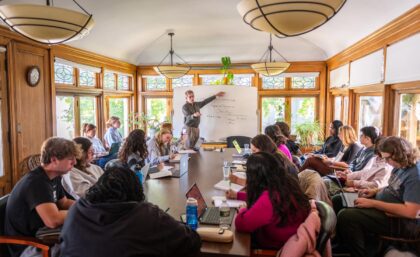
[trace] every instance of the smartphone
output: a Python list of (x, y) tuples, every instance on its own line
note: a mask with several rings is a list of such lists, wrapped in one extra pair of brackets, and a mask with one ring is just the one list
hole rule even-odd
[(186, 224), (187, 220), (186, 218), (186, 214), (181, 214), (180, 217), (180, 221), (185, 224)]

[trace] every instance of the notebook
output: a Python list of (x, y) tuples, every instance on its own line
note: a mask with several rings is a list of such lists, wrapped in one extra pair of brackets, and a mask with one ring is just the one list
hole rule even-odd
[[(197, 209), (197, 211), (200, 223), (202, 224), (219, 225), (219, 221), (220, 217), (219, 208), (217, 207), (208, 207), (196, 183), (195, 182), (191, 188), (190, 188), (186, 194), (186, 198), (192, 197), (192, 198), (196, 199), (198, 204)], [(231, 224), (233, 220), (235, 212), (233, 209), (231, 209), (229, 219), (229, 224)]]
[(215, 183), (214, 188), (225, 191), (231, 190), (230, 189), (236, 192), (242, 191), (241, 190), (245, 187), (234, 183), (232, 183), (228, 180), (220, 180), (216, 185)]
[[(246, 202), (241, 200), (237, 200), (227, 199), (226, 201), (229, 207), (234, 208), (238, 208), (243, 205), (247, 203)], [(212, 198), (214, 206), (219, 208), (222, 203), (226, 198), (225, 196), (213, 196)]]
[(166, 177), (173, 177), (178, 178), (188, 172), (188, 162), (189, 158), (188, 154), (182, 154), (181, 157), (180, 162), (179, 164), (175, 164), (175, 166), (164, 166), (163, 170), (158, 171), (160, 170), (149, 171), (149, 178), (154, 179)]

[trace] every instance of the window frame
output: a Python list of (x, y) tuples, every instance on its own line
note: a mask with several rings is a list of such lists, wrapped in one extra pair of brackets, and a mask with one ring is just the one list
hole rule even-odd
[(260, 91), (264, 91), (268, 92), (273, 91), (281, 91), (290, 92), (288, 91), (295, 92), (315, 92), (320, 91), (320, 77), (321, 73), (319, 75), (315, 77), (315, 86), (316, 87), (307, 89), (301, 88), (293, 88), (292, 85), (292, 78), (295, 77), (300, 77), (298, 76), (286, 76), (284, 77), (285, 81), (284, 86), (285, 84), (285, 87), (280, 89), (269, 89), (263, 88), (263, 79), (262, 75), (258, 75), (258, 86), (259, 84), (258, 90)]

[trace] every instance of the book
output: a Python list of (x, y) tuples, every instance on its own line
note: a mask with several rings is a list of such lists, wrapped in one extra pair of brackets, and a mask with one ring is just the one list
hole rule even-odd
[(225, 191), (228, 191), (230, 189), (236, 192), (238, 192), (244, 188), (245, 187), (234, 183), (232, 183), (228, 180), (221, 180), (221, 181), (214, 185), (214, 188)]
[[(234, 208), (239, 208), (241, 205), (246, 204), (245, 201), (237, 200), (227, 199), (227, 203), (229, 207)], [(215, 207), (220, 207), (221, 204), (224, 199), (225, 201), (226, 197), (224, 196), (213, 196), (212, 199), (213, 203)]]
[(149, 175), (150, 179), (155, 179), (165, 177), (169, 177), (173, 175), (171, 171), (171, 169), (174, 167), (170, 166), (163, 166), (165, 167), (161, 170), (156, 172), (150, 173), (149, 171)]
[(185, 150), (179, 150), (178, 153), (181, 154), (191, 154), (198, 153), (196, 151), (189, 149)]
[(174, 158), (169, 160), (170, 163), (175, 163), (180, 162), (181, 156), (181, 154), (175, 154), (175, 157)]
[(342, 200), (343, 206), (348, 207), (356, 207), (354, 206), (354, 202), (358, 197), (358, 193), (344, 192), (342, 192)]
[(234, 160), (233, 159), (232, 164), (246, 164), (246, 160)]

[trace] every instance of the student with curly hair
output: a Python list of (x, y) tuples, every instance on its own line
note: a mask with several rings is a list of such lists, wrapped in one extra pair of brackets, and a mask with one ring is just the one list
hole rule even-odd
[(392, 136), (385, 139), (380, 143), (379, 148), (380, 154), (393, 168), (388, 186), (380, 189), (365, 189), (360, 192), (361, 197), (355, 200), (355, 206), (358, 208), (349, 208), (341, 210), (338, 214), (337, 232), (342, 242), (348, 245), (352, 257), (364, 256), (368, 256), (366, 249), (366, 241), (369, 240), (372, 244), (376, 239), (372, 235), (389, 235), (391, 219), (394, 217), (402, 218), (404, 222), (415, 221), (409, 226), (401, 226), (419, 231), (419, 226), (415, 219), (418, 218), (420, 210), (420, 166), (419, 157), (416, 149), (406, 140), (402, 138)]
[(262, 152), (258, 152), (249, 157), (246, 165), (247, 167), (247, 194), (239, 192), (237, 198), (241, 200), (245, 200), (247, 204), (247, 208), (241, 208), (235, 220), (236, 231), (252, 233), (252, 239), (257, 247), (276, 249), (280, 249), (289, 238), (296, 233), (298, 227), (307, 217), (311, 208), (308, 199), (304, 194), (300, 188), (296, 178), (292, 177), (287, 171), (286, 166), (270, 153)]
[(100, 257), (115, 256), (124, 257), (135, 256), (194, 256), (200, 251), (201, 241), (198, 234), (185, 225), (177, 221), (158, 207), (146, 201), (141, 184), (134, 173), (122, 167), (115, 167), (107, 170), (94, 186), (89, 189), (85, 198), (81, 198), (70, 211), (61, 233), (61, 257), (78, 256)]

